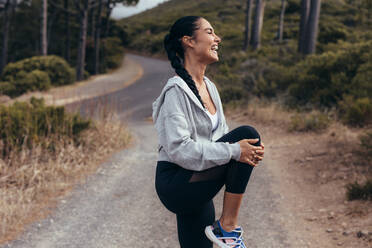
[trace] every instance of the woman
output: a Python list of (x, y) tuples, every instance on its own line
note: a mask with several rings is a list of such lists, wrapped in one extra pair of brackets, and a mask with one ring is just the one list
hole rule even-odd
[[(260, 136), (254, 128), (249, 126), (241, 126), (229, 132), (224, 115), (220, 97), (216, 87), (204, 74), (208, 64), (218, 61), (218, 44), (222, 41), (215, 33), (209, 22), (205, 18), (194, 16), (185, 16), (176, 21), (171, 28), (170, 33), (165, 36), (164, 44), (169, 60), (177, 75), (169, 79), (158, 98), (152, 103), (153, 111), (152, 117), (158, 134), (159, 152), (156, 172), (155, 185), (159, 198), (166, 208), (176, 214), (178, 235), (179, 241), (182, 248), (197, 248), (212, 247), (212, 242), (222, 247), (245, 247), (242, 236), (243, 230), (238, 224), (238, 213), (245, 190), (253, 168), (263, 158), (264, 150), (264, 145), (260, 140)], [(212, 199), (225, 184), (222, 216), (215, 222), (215, 211)]]

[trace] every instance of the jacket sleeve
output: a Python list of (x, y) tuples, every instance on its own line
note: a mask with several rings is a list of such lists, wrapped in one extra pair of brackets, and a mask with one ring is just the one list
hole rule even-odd
[(164, 125), (163, 133), (164, 137), (163, 147), (172, 161), (177, 164), (186, 169), (197, 171), (201, 171), (209, 168), (228, 163), (232, 159), (238, 160), (240, 157), (240, 147), (239, 143), (230, 144), (229, 142), (199, 141), (197, 142), (191, 138), (192, 127), (189, 126), (189, 124), (180, 104), (180, 97), (183, 97), (175, 90), (168, 91), (163, 105), (165, 113), (163, 125)]

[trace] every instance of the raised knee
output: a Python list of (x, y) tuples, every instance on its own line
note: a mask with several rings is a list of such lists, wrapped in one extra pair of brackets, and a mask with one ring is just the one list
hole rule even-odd
[(243, 125), (238, 128), (241, 129), (241, 130), (245, 139), (253, 139), (258, 138), (259, 140), (259, 142), (255, 145), (260, 145), (261, 141), (261, 140), (260, 136), (258, 132), (254, 127), (247, 125)]

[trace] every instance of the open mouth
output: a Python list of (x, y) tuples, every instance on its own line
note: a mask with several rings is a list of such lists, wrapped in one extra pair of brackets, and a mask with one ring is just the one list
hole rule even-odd
[(213, 45), (211, 48), (212, 52), (215, 52), (213, 53), (217, 54), (218, 46), (219, 45)]

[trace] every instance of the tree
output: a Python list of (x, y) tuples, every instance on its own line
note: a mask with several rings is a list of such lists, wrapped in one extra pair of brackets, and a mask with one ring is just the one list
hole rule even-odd
[(306, 31), (306, 26), (308, 21), (310, 5), (310, 0), (301, 0), (301, 15), (299, 31), (298, 50), (298, 52), (303, 53), (303, 49), (305, 41)]
[(65, 39), (65, 49), (64, 56), (66, 61), (70, 63), (70, 48), (71, 44), (70, 39), (70, 17), (69, 4), (69, 0), (64, 0), (64, 9), (68, 11), (65, 12), (65, 34), (66, 32)]
[(260, 46), (260, 42), (261, 34), (263, 23), (264, 10), (265, 6), (265, 0), (256, 0), (255, 13), (254, 23), (253, 23), (251, 44), (254, 50), (258, 49)]
[[(88, 27), (88, 14), (92, 9), (97, 7), (102, 9), (102, 4), (105, 3), (108, 10), (109, 8), (109, 13), (107, 18), (109, 18), (112, 10), (117, 3), (122, 3), (126, 5), (134, 5), (138, 3), (138, 0), (98, 0), (100, 1), (92, 0), (73, 0), (76, 11), (72, 11), (66, 8), (62, 7), (50, 0), (51, 4), (67, 13), (70, 15), (74, 15), (79, 18), (79, 22), (80, 30), (78, 48), (78, 53), (76, 67), (76, 78), (78, 82), (83, 79), (84, 70), (85, 66), (86, 46), (87, 35)], [(95, 31), (96, 35), (95, 36), (96, 47), (99, 53), (99, 40), (100, 32)], [(65, 7), (68, 7), (68, 1), (65, 1)], [(101, 22), (95, 24), (101, 26)], [(96, 14), (101, 16), (101, 13)], [(97, 64), (99, 60), (97, 57)], [(95, 66), (98, 68), (99, 64)]]
[(319, 18), (320, 14), (321, 0), (311, 0), (311, 5), (308, 20), (306, 26), (306, 32), (304, 44), (303, 49), (303, 54), (311, 54), (315, 53), (316, 42), (317, 40), (318, 28)]
[[(103, 38), (107, 38), (109, 33), (109, 20), (113, 9), (116, 5), (120, 3), (126, 6), (134, 6), (140, 1), (138, 0), (106, 0), (106, 4), (105, 6), (106, 12), (105, 21), (106, 19), (106, 24), (104, 27), (103, 34)], [(98, 59), (99, 55), (99, 44), (101, 43), (97, 42), (97, 46), (94, 48), (96, 49), (95, 53), (97, 57), (95, 58), (96, 62), (95, 67), (97, 71), (99, 67), (99, 64), (98, 64), (100, 60)], [(102, 61), (104, 64), (104, 56), (102, 56)], [(101, 28), (100, 27), (99, 32), (101, 32)], [(98, 37), (98, 41), (99, 41), (99, 36), (96, 37)], [(101, 25), (101, 22), (98, 24)]]
[(3, 15), (3, 21), (2, 35), (3, 33), (2, 41), (3, 47), (2, 45), (0, 60), (0, 73), (1, 75), (3, 69), (7, 63), (8, 59), (8, 50), (9, 32), (11, 20), (14, 15), (15, 9), (17, 5), (17, 0), (6, 0), (5, 4), (4, 2), (2, 11), (4, 12)]
[(286, 0), (282, 0), (281, 3), (281, 11), (279, 21), (277, 37), (280, 43), (281, 41), (282, 43), (283, 37), (283, 32), (284, 18), (286, 6)]
[(40, 17), (41, 22), (40, 27), (40, 51), (41, 55), (46, 56), (47, 54), (47, 48), (48, 44), (47, 39), (47, 19), (48, 13), (47, 0), (42, 0), (41, 15), (41, 19)]
[(244, 39), (243, 50), (246, 51), (248, 47), (250, 40), (250, 34), (251, 18), (252, 12), (253, 0), (247, 0), (246, 6), (245, 21), (245, 26)]
[(94, 70), (94, 74), (98, 74), (99, 72), (99, 61), (100, 43), (100, 37), (102, 18), (102, 0), (98, 0), (99, 2), (97, 13), (96, 22), (96, 28), (94, 34), (94, 40), (95, 54), (94, 65), (95, 63)]

